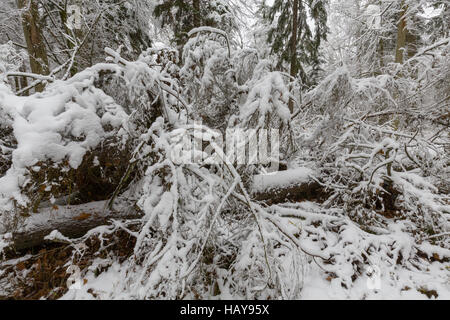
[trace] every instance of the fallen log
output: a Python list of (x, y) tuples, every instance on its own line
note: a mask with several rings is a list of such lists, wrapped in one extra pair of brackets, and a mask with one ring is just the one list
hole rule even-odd
[(322, 198), (325, 194), (323, 187), (312, 178), (314, 175), (314, 171), (308, 168), (302, 168), (290, 169), (266, 174), (254, 175), (250, 188), (252, 198), (257, 201), (263, 201), (270, 205), (273, 204), (287, 202), (296, 202), (304, 200), (316, 200)]
[(77, 238), (83, 236), (90, 230), (98, 226), (110, 224), (110, 219), (133, 219), (141, 217), (141, 214), (133, 208), (129, 208), (125, 210), (116, 210), (104, 209), (106, 201), (99, 201), (79, 205), (57, 206), (44, 209), (40, 212), (29, 217), (25, 221), (23, 226), (19, 229), (12, 233), (12, 248), (17, 251), (41, 245), (46, 242), (45, 237), (50, 234), (53, 230), (57, 230), (64, 236), (68, 238)]
[[(42, 208), (40, 212), (27, 218), (22, 226), (12, 234), (11, 247), (18, 251), (41, 245), (46, 242), (45, 237), (49, 235), (52, 231), (57, 230), (66, 238), (77, 238), (83, 236), (90, 230), (98, 226), (110, 224), (110, 219), (135, 219), (143, 216), (135, 208), (122, 209), (105, 209), (105, 200), (78, 205), (57, 206), (46, 208)], [(253, 199), (257, 201), (263, 201), (270, 205), (278, 203), (320, 199), (324, 194), (323, 188), (311, 178), (315, 173), (309, 168), (298, 168), (267, 174), (257, 175), (253, 177), (250, 190)]]

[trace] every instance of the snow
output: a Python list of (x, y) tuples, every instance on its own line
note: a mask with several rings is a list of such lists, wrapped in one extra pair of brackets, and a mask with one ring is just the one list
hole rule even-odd
[(255, 192), (262, 191), (266, 191), (271, 189), (275, 189), (301, 183), (307, 182), (311, 180), (310, 176), (314, 176), (314, 172), (312, 169), (304, 167), (298, 167), (300, 168), (291, 169), (284, 171), (279, 171), (271, 173), (255, 175), (253, 178), (252, 186), (251, 189)]
[(272, 113), (276, 114), (283, 123), (287, 123), (290, 119), (290, 112), (288, 107), (288, 103), (291, 96), (280, 72), (272, 72), (260, 74), (255, 72), (256, 76), (261, 77), (254, 80), (254, 82), (246, 100), (245, 104), (241, 106), (241, 112), (240, 116), (241, 120), (245, 121), (250, 118), (252, 114), (258, 112), (258, 128), (263, 127), (269, 114)]
[[(128, 299), (132, 298), (132, 293), (123, 293), (117, 292), (117, 288), (121, 285), (121, 280), (124, 276), (123, 273), (124, 267), (118, 263), (116, 262), (109, 267), (107, 271), (103, 272), (97, 277), (95, 276), (95, 272), (89, 271), (80, 281), (80, 288), (71, 289), (64, 295), (59, 300), (87, 300), (98, 299), (103, 300), (116, 299), (114, 300)], [(99, 265), (99, 261), (95, 260), (93, 265), (94, 267)], [(93, 293), (97, 296), (95, 299)]]
[(316, 265), (316, 268), (311, 268), (305, 282), (302, 292), (301, 299), (308, 300), (359, 300), (363, 299), (368, 300), (429, 300), (427, 296), (416, 289), (421, 288), (425, 288), (428, 290), (436, 290), (439, 300), (448, 300), (450, 297), (450, 287), (443, 271), (437, 264), (433, 264), (427, 273), (412, 272), (407, 270), (398, 270), (395, 275), (397, 279), (393, 281), (392, 275), (384, 274), (381, 275), (380, 290), (369, 289), (367, 285), (368, 276), (360, 277), (354, 282), (351, 290), (345, 289), (337, 279), (327, 279)]
[(10, 240), (12, 236), (10, 233), (8, 233), (6, 234), (0, 235), (0, 258), (4, 249), (8, 247), (10, 244)]
[(66, 159), (71, 167), (76, 169), (81, 163), (86, 152), (97, 147), (108, 135), (103, 126), (110, 125), (114, 128), (119, 128), (128, 117), (123, 108), (115, 103), (113, 99), (105, 95), (101, 90), (94, 88), (86, 90), (86, 85), (90, 85), (98, 72), (103, 69), (116, 70), (110, 65), (103, 64), (86, 70), (78, 74), (73, 78), (65, 82), (59, 81), (49, 85), (45, 93), (40, 93), (25, 97), (19, 97), (13, 94), (4, 84), (0, 84), (0, 106), (13, 120), (14, 135), (17, 140), (17, 147), (12, 153), (13, 165), (6, 175), (0, 178), (0, 204), (6, 206), (9, 199), (15, 199), (23, 204), (28, 200), (20, 195), (20, 188), (24, 182), (25, 169), (34, 166), (41, 161), (51, 160), (54, 164)]
[(216, 28), (205, 26), (201, 26), (203, 27), (194, 28), (189, 31), (188, 34), (189, 37), (196, 33), (202, 32), (206, 32), (217, 33), (223, 36), (228, 39), (228, 37), (227, 33), (222, 30)]
[[(24, 190), (40, 172), (42, 162), (65, 171), (79, 168), (86, 154), (116, 136), (132, 148), (131, 182), (121, 196), (144, 213), (140, 219), (117, 221), (92, 229), (80, 239), (68, 239), (58, 230), (52, 230), (45, 240), (68, 243), (80, 254), (86, 247), (86, 238), (93, 236), (100, 238), (102, 258), (93, 258), (77, 280), (80, 288), (72, 287), (61, 299), (146, 299), (161, 298), (250, 299), (430, 299), (424, 293), (436, 292), (438, 299), (450, 299), (449, 201), (448, 192), (448, 134), (440, 121), (445, 118), (447, 91), (449, 41), (429, 18), (445, 11), (418, 6), (409, 8), (415, 17), (428, 17), (421, 29), (434, 31), (420, 36), (422, 48), (404, 63), (391, 63), (393, 51), (379, 52), (379, 39), (393, 33), (394, 6), (382, 13), (387, 22), (380, 27), (373, 15), (381, 14), (379, 6), (355, 9), (352, 1), (332, 1), (333, 18), (346, 23), (336, 23), (319, 55), (323, 61), (321, 70), (312, 70), (304, 60), (300, 67), (306, 78), (318, 71), (317, 83), (309, 87), (309, 79), (294, 79), (280, 70), (288, 70), (270, 46), (257, 44), (265, 34), (252, 33), (241, 37), (252, 39), (251, 49), (236, 43), (233, 33), (206, 26), (189, 30), (181, 65), (176, 57), (180, 50), (160, 43), (142, 53), (135, 63), (120, 56), (121, 47), (132, 48), (129, 41), (115, 50), (106, 47), (107, 62), (95, 65), (66, 80), (57, 80), (57, 73), (71, 74), (63, 67), (47, 76), (27, 73), (26, 55), (14, 49), (12, 42), (0, 46), (0, 124), (13, 143), (0, 141), (0, 156), (13, 164), (0, 176), (0, 221), (18, 222), (13, 231), (23, 232), (60, 224), (81, 212), (81, 220), (96, 215), (106, 219), (106, 201), (91, 202), (76, 206), (55, 206), (62, 199), (50, 194), (40, 205), (54, 205), (25, 218), (15, 214), (38, 196)], [(280, 146), (290, 169), (271, 173), (261, 163), (235, 167), (224, 155), (218, 134), (206, 126), (227, 130), (247, 130), (261, 134), (275, 128), (279, 132)], [(250, 199), (248, 192), (272, 192), (315, 181), (331, 196), (323, 203), (307, 201), (269, 205)], [(121, 263), (103, 240), (119, 229), (137, 239), (129, 258)], [(205, 157), (203, 151), (181, 149), (192, 137), (205, 142), (226, 165), (218, 166), (181, 161), (186, 156)], [(42, 80), (47, 84), (44, 92), (21, 97), (12, 92), (14, 76)], [(125, 84), (126, 89), (109, 96), (96, 85), (106, 71)], [(149, 126), (142, 126), (140, 120), (149, 115), (149, 95), (162, 115)], [(0, 225), (0, 254), (11, 242), (10, 224)], [(29, 257), (0, 262), (0, 292), (7, 284), (1, 276), (4, 268)], [(361, 21), (368, 21), (378, 32), (366, 32)], [(218, 122), (195, 129), (195, 120)], [(93, 161), (96, 170), (104, 170), (96, 156)], [(42, 191), (52, 192), (52, 185), (44, 183)], [(220, 15), (214, 13), (207, 16), (220, 23)], [(121, 207), (116, 217), (120, 218), (129, 208)], [(293, 115), (289, 107), (290, 100), (295, 102)], [(221, 293), (212, 297), (216, 285)], [(66, 265), (76, 266), (76, 258)], [(249, 191), (244, 186), (244, 182), (250, 181)], [(265, 33), (268, 26), (257, 26)]]
[[(108, 212), (103, 212), (107, 201), (98, 201), (79, 205), (58, 206), (56, 207), (44, 208), (38, 213), (26, 218), (22, 224), (18, 231), (25, 232), (28, 230), (34, 230), (38, 228), (47, 226), (50, 220), (54, 224), (62, 223), (75, 216), (76, 218), (76, 213), (81, 213), (100, 215), (108, 215)], [(56, 229), (49, 236), (48, 234), (49, 239), (57, 239), (61, 236), (65, 239)]]
[(53, 230), (50, 234), (44, 237), (45, 240), (54, 241), (60, 241), (69, 243), (71, 242), (70, 239), (61, 234), (58, 230)]
[[(315, 262), (309, 261), (304, 266), (305, 272), (303, 277), (301, 294), (297, 299), (304, 300), (384, 300), (428, 300), (428, 297), (416, 289), (436, 290), (439, 300), (450, 300), (450, 284), (447, 279), (449, 274), (441, 264), (435, 262), (429, 265), (429, 270), (425, 272), (420, 272), (403, 269), (397, 270), (395, 274), (381, 273), (379, 290), (369, 288), (367, 282), (369, 278), (367, 275), (357, 278), (349, 290), (343, 287), (338, 279), (330, 278)], [(115, 262), (111, 263), (107, 270), (95, 276), (96, 266), (102, 266), (109, 262), (96, 259), (88, 272), (83, 276), (80, 289), (70, 290), (60, 299), (65, 300), (76, 299), (80, 300), (101, 299), (134, 299), (137, 294), (123, 284), (124, 272), (127, 268), (128, 261), (121, 264)], [(222, 284), (220, 286), (221, 292), (219, 296), (205, 297), (209, 299), (242, 299), (243, 297), (231, 294), (228, 287)], [(224, 275), (219, 268), (219, 275)], [(92, 293), (96, 295), (95, 299)]]

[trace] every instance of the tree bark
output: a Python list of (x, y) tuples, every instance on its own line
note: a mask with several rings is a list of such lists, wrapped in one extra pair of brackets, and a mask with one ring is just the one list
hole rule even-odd
[[(110, 210), (105, 208), (106, 201), (100, 201), (77, 205), (70, 205), (40, 209), (40, 213), (34, 214), (26, 219), (22, 227), (14, 232), (12, 238), (12, 248), (18, 251), (42, 245), (46, 242), (45, 237), (50, 234), (53, 230), (57, 230), (63, 235), (68, 238), (77, 238), (83, 236), (90, 230), (98, 226), (110, 224), (110, 219), (137, 219), (143, 216), (138, 210), (131, 207), (119, 210), (115, 209)], [(323, 187), (312, 179), (307, 179), (301, 178), (297, 181), (294, 181), (286, 185), (277, 185), (264, 184), (264, 187), (258, 186), (250, 186), (251, 195), (253, 200), (258, 201), (263, 201), (268, 205), (287, 202), (295, 202), (307, 200), (319, 200), (327, 195)]]
[[(71, 31), (68, 27), (67, 22), (68, 17), (67, 8), (67, 3), (66, 3), (64, 8), (60, 12), (60, 17), (62, 24), (62, 30), (68, 35), (70, 35)], [(69, 53), (73, 51), (75, 47), (72, 41), (70, 41), (68, 37), (66, 40), (66, 44), (69, 51)], [(70, 71), (71, 76), (74, 76), (77, 72), (77, 63), (75, 60)], [(77, 35), (75, 30), (73, 34)]]
[[(39, 24), (39, 19), (38, 2), (30, 0), (17, 0), (17, 4), (18, 8), (23, 10), (22, 17), (22, 25), (30, 62), (30, 66), (33, 73), (45, 75), (49, 73), (49, 67), (48, 58), (44, 42), (42, 40), (42, 31)], [(40, 84), (35, 87), (36, 91), (40, 92), (45, 88), (44, 84)]]
[[(380, 64), (380, 69), (383, 68), (384, 68), (384, 41), (382, 37), (382, 33), (380, 33), (379, 48), (378, 52)], [(383, 24), (383, 18), (381, 14), (380, 19), (380, 28)], [(382, 3), (383, 2), (379, 1), (378, 4), (381, 9), (382, 7)], [(381, 74), (381, 69), (380, 72)]]
[(195, 29), (196, 28), (201, 26), (200, 6), (200, 0), (193, 0), (194, 17), (193, 21)]
[(313, 181), (305, 182), (293, 185), (281, 187), (269, 188), (263, 191), (259, 191), (252, 193), (252, 198), (257, 201), (263, 201), (269, 205), (288, 202), (298, 202), (308, 200), (319, 200), (323, 198), (326, 194), (321, 186), (317, 182)]
[[(20, 89), (18, 91), (27, 87), (28, 87), (28, 82), (27, 78), (23, 76), (24, 77), (20, 77), (19, 83)], [(19, 70), (22, 72), (26, 72), (25, 68), (26, 67), (22, 65)], [(24, 92), (24, 95), (28, 95), (29, 93), (28, 89), (27, 91)]]
[(71, 238), (77, 238), (83, 236), (90, 230), (98, 226), (110, 224), (110, 219), (134, 219), (142, 216), (135, 208), (130, 208), (121, 212), (108, 209), (104, 210), (106, 201), (100, 201), (80, 205), (68, 206), (64, 206), (52, 208), (47, 208), (42, 211), (27, 218), (24, 224), (20, 229), (13, 233), (12, 241), (13, 243), (12, 247), (16, 250), (21, 250), (41, 245), (46, 242), (45, 237), (50, 234), (53, 230), (57, 230), (66, 237)]
[(406, 24), (406, 15), (408, 7), (406, 5), (405, 6), (403, 1), (402, 0), (402, 5), (403, 9), (401, 13), (401, 16), (398, 24), (397, 37), (396, 47), (395, 58), (395, 62), (398, 63), (402, 64), (403, 62), (404, 51), (406, 46), (407, 27)]
[[(291, 60), (290, 65), (290, 76), (292, 77), (296, 77), (297, 73), (297, 59), (296, 50), (297, 40), (298, 18), (298, 0), (294, 0), (293, 3), (293, 7), (292, 30), (292, 34), (290, 46), (290, 56)], [(294, 106), (294, 102), (292, 98), (289, 99), (289, 104), (288, 104), (290, 112), (293, 113)], [(291, 93), (293, 89), (293, 85), (291, 85)]]
[(413, 34), (407, 30), (406, 38), (407, 54), (408, 59), (412, 58), (413, 56), (417, 54), (417, 40), (418, 40), (417, 36)]
[(309, 176), (308, 171), (304, 174), (298, 175), (295, 170), (289, 170), (288, 170), (270, 174), (254, 175), (249, 190), (254, 200), (259, 201), (263, 201), (270, 205), (272, 204), (288, 202), (296, 202), (306, 200), (318, 200), (323, 198), (327, 194), (322, 186)]

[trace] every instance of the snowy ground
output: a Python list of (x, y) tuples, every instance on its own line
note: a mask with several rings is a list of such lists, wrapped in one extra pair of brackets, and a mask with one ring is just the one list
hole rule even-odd
[[(356, 280), (350, 291), (342, 287), (337, 279), (326, 279), (322, 271), (313, 263), (309, 264), (302, 291), (301, 299), (328, 300), (335, 300), (350, 299), (354, 300), (367, 299), (385, 300), (404, 299), (425, 300), (429, 299), (426, 295), (413, 288), (425, 288), (429, 292), (435, 290), (438, 295), (438, 299), (450, 300), (450, 276), (449, 267), (434, 261), (427, 272), (415, 272), (403, 269), (394, 275), (382, 274), (379, 289), (369, 289), (367, 282), (370, 281), (368, 276)], [(116, 263), (96, 278), (93, 272), (88, 272), (84, 278), (79, 283), (80, 287), (68, 291), (61, 299), (65, 300), (80, 299), (129, 299), (133, 297), (133, 292), (125, 292), (119, 289), (123, 285), (120, 281), (123, 277), (122, 266)], [(211, 299), (238, 299), (243, 297), (235, 297), (224, 293), (219, 296), (211, 297)], [(430, 299), (436, 299), (432, 295)]]
[[(304, 299), (336, 300), (349, 299), (355, 300), (366, 299), (412, 299), (416, 300), (437, 299), (450, 299), (450, 263), (444, 262), (420, 260), (421, 271), (410, 264), (408, 268), (401, 264), (393, 265), (390, 261), (377, 260), (379, 264), (372, 267), (373, 274), (369, 274), (369, 265), (361, 275), (352, 282), (350, 289), (342, 285), (341, 279), (330, 276), (321, 266), (311, 259), (305, 259), (300, 277), (299, 281), (302, 287), (301, 294), (295, 298)], [(129, 288), (124, 281), (126, 272), (130, 270), (130, 264), (128, 260), (121, 264), (97, 258), (90, 267), (88, 272), (81, 278), (75, 284), (61, 299), (135, 299), (139, 294)], [(355, 251), (359, 248), (364, 248), (366, 244), (370, 242), (389, 243), (390, 237), (401, 243), (402, 248), (406, 250), (413, 240), (403, 233), (398, 225), (392, 224), (390, 235), (379, 235), (365, 234), (366, 238), (361, 238), (360, 243), (352, 247)], [(438, 255), (442, 261), (447, 261), (450, 256), (449, 250), (426, 244), (416, 246), (429, 255)], [(318, 210), (324, 210), (318, 205), (311, 202), (304, 202), (297, 206), (304, 216), (314, 216)], [(341, 244), (351, 238), (361, 237), (362, 230), (349, 228), (331, 250), (339, 250)], [(211, 295), (207, 299), (245, 299), (246, 297), (229, 294), (229, 288), (220, 284), (220, 294), (215, 296)], [(344, 274), (353, 268), (344, 262), (338, 266)], [(97, 269), (108, 266), (105, 271), (96, 276)], [(293, 222), (285, 218), (286, 224), (291, 226)], [(293, 275), (285, 274), (286, 280)], [(306, 248), (308, 242), (304, 239)], [(285, 261), (289, 265), (289, 258)], [(287, 265), (285, 270), (290, 270)], [(345, 247), (351, 252), (351, 248)]]

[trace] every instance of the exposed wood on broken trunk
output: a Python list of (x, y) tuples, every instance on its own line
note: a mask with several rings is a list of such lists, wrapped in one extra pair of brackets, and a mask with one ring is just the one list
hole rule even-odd
[(279, 203), (290, 202), (297, 202), (305, 200), (315, 200), (320, 199), (325, 195), (323, 188), (317, 182), (313, 181), (309, 181), (297, 185), (293, 185), (282, 187), (270, 188), (265, 191), (259, 191), (252, 194), (254, 200), (260, 201), (264, 201), (270, 205)]
[[(54, 230), (58, 230), (62, 235), (68, 238), (77, 238), (83, 236), (90, 230), (98, 226), (110, 224), (110, 219), (135, 219), (142, 216), (135, 208), (116, 210), (105, 209), (105, 200), (78, 205), (57, 206), (50, 208), (43, 209), (38, 213), (26, 218), (24, 225), (20, 229), (13, 233), (12, 246), (15, 250), (21, 250), (45, 244), (45, 237)], [(298, 168), (293, 170), (281, 171), (274, 174), (260, 175), (253, 177), (253, 183), (250, 188), (253, 199), (259, 201), (263, 201), (269, 204), (307, 200), (317, 200), (322, 198), (325, 194), (323, 187), (311, 178), (312, 170), (305, 168)]]
[(282, 171), (272, 174), (260, 175), (254, 176), (250, 189), (253, 199), (259, 201), (264, 201), (269, 205), (278, 203), (289, 202), (296, 202), (306, 200), (317, 200), (322, 198), (325, 194), (323, 187), (313, 179), (311, 177), (313, 171), (306, 168), (297, 168), (297, 169)]
[(90, 230), (98, 226), (110, 224), (110, 219), (133, 219), (141, 217), (141, 214), (133, 208), (122, 211), (111, 210), (107, 209), (103, 210), (105, 205), (105, 201), (101, 201), (73, 206), (67, 206), (48, 208), (43, 212), (33, 215), (26, 219), (24, 226), (15, 232), (13, 232), (12, 243), (12, 247), (16, 250), (21, 250), (41, 245), (47, 240), (43, 239), (54, 230), (58, 230), (64, 236), (70, 238), (77, 238), (83, 236)]

